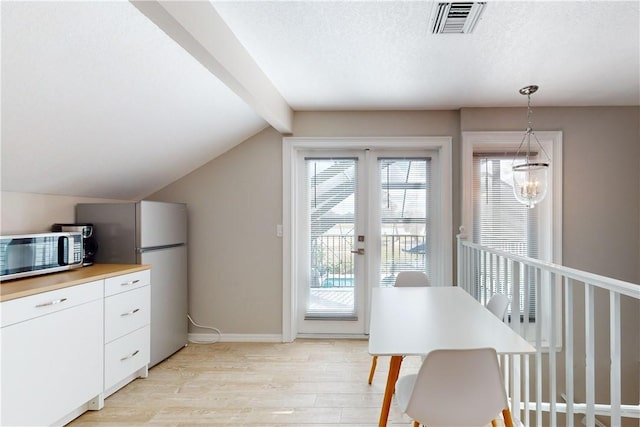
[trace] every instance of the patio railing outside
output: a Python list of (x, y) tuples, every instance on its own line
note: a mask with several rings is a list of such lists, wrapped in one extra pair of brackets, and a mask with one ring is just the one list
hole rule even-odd
[[(311, 266), (317, 266), (312, 278), (312, 287), (336, 287), (353, 286), (352, 278), (354, 273), (353, 265), (354, 235), (323, 235), (313, 239), (311, 245)], [(381, 235), (381, 268), (380, 272), (381, 286), (391, 286), (398, 271), (417, 270), (428, 272), (426, 262), (426, 240), (424, 235), (396, 235)]]
[[(638, 327), (640, 308), (640, 285), (609, 278), (484, 247), (470, 242), (461, 233), (458, 237), (458, 261), (457, 284), (482, 303), (486, 302), (494, 292), (505, 292), (511, 300), (507, 321), (511, 328), (532, 342), (537, 350), (535, 356), (519, 355), (501, 358), (510, 399), (512, 412), (526, 426), (606, 426), (637, 425), (640, 418), (640, 404), (638, 400), (639, 380)], [(622, 345), (625, 338), (636, 345)], [(629, 320), (635, 324), (621, 324), (622, 319)]]

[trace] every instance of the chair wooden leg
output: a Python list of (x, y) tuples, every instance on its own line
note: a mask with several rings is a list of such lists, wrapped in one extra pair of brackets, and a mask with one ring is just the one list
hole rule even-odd
[(374, 375), (377, 363), (377, 360), (378, 356), (374, 355), (372, 358), (372, 362), (369, 376), (368, 380), (368, 384), (371, 385), (373, 380)]
[(420, 427), (420, 423), (416, 421), (413, 421), (413, 427)]
[(497, 426), (497, 422), (494, 418), (492, 421), (491, 419), (491, 423), (492, 427), (497, 427), (498, 425)]
[(504, 408), (506, 409), (503, 409), (502, 414), (504, 419), (505, 427), (513, 427), (513, 422), (510, 411), (508, 408)]

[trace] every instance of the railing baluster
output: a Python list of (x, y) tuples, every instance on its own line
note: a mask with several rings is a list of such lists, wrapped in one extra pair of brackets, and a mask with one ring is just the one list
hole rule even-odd
[(460, 234), (458, 234), (456, 238), (457, 240), (457, 246), (456, 250), (457, 256), (457, 272), (456, 281), (457, 285), (465, 289), (464, 284), (460, 282), (463, 281), (463, 273), (464, 259), (463, 252), (465, 248), (462, 244), (461, 240), (463, 239), (463, 234), (464, 230), (463, 227), (460, 227)]
[(469, 248), (466, 257), (468, 267), (466, 284), (467, 282), (467, 291), (472, 295), (474, 294), (473, 291), (474, 284), (473, 280), (474, 272), (474, 267), (473, 263), (474, 257), (474, 253), (473, 249)]
[(476, 283), (476, 291), (474, 296), (478, 301), (480, 297), (481, 285), (481, 274), (482, 270), (481, 265), (481, 261), (482, 251), (477, 251), (476, 256), (475, 262), (476, 266), (476, 274), (475, 274), (477, 282)]
[[(513, 297), (511, 302), (512, 320), (511, 326), (514, 331), (519, 334), (521, 333), (520, 313), (520, 290), (522, 285), (520, 273), (521, 266), (521, 262), (512, 262), (512, 293)], [(520, 362), (519, 358), (514, 356), (513, 360), (512, 379), (513, 383), (512, 404), (512, 412), (519, 416), (520, 406)]]
[[(640, 405), (622, 405), (622, 361), (623, 354), (621, 321), (626, 315), (621, 304), (621, 294), (640, 301), (640, 288), (634, 284), (485, 247), (459, 239), (460, 266), (459, 279), (469, 293), (484, 303), (496, 292), (505, 292), (511, 299), (509, 326), (529, 340), (535, 334), (535, 360), (528, 356), (504, 356), (500, 357), (513, 415), (521, 418), (525, 426), (530, 426), (534, 416), (536, 427), (559, 425), (558, 414), (566, 416), (563, 425), (572, 427), (576, 424), (575, 417), (582, 414), (587, 415), (581, 423), (591, 426), (600, 425), (595, 416), (608, 417), (607, 424), (612, 427), (621, 425), (622, 420), (628, 418), (640, 419)], [(596, 403), (596, 346), (595, 309), (596, 288), (609, 291), (610, 383), (610, 403)], [(584, 309), (585, 349), (575, 350), (575, 329), (580, 322), (576, 322), (574, 307)], [(576, 358), (585, 355), (585, 374), (576, 373), (574, 366)], [(559, 351), (561, 347), (564, 357), (564, 379), (558, 379), (558, 363), (562, 363)], [(577, 290), (584, 289), (584, 305), (573, 297)], [(566, 404), (559, 401), (559, 390), (565, 393)], [(586, 402), (575, 402), (577, 392), (580, 397), (584, 394)], [(543, 391), (549, 395), (548, 401), (543, 401)], [(530, 322), (530, 316), (535, 316), (535, 323)]]
[(481, 290), (482, 290), (481, 302), (484, 303), (487, 301), (488, 291), (487, 287), (489, 277), (488, 264), (487, 260), (489, 253), (484, 251), (481, 253), (482, 275), (482, 286)]
[(549, 341), (549, 392), (550, 412), (551, 426), (554, 427), (557, 425), (557, 364), (557, 351), (556, 353), (557, 339), (556, 333), (557, 327), (556, 302), (555, 281), (555, 274), (551, 273), (549, 276), (549, 297), (550, 323), (550, 327), (548, 331)]
[(585, 282), (585, 356), (586, 364), (585, 375), (586, 397), (586, 423), (589, 427), (595, 425), (595, 415), (594, 411), (595, 399), (595, 330), (594, 326), (595, 314), (595, 292), (594, 287)]
[(520, 305), (521, 273), (521, 262), (512, 262), (512, 297), (511, 301), (512, 323), (512, 329), (516, 332), (520, 334), (521, 330), (520, 315)]
[(489, 292), (489, 296), (494, 294), (499, 291), (496, 288), (496, 270), (498, 267), (496, 264), (496, 255), (494, 254), (488, 254), (491, 258), (491, 292)]
[[(543, 321), (542, 312), (542, 305), (538, 299), (538, 303), (536, 306), (536, 403), (542, 403), (542, 389), (543, 385), (542, 380), (542, 325)], [(535, 283), (536, 289), (536, 295), (541, 295), (541, 270), (536, 268), (536, 279)], [(536, 424), (538, 427), (542, 427), (542, 409), (540, 404), (536, 404)]]
[(530, 409), (528, 403), (530, 400), (530, 361), (529, 354), (524, 354), (524, 365), (523, 369), (524, 375), (524, 394), (523, 398), (524, 406), (523, 408), (524, 412), (524, 425), (529, 427), (530, 423)]
[(514, 354), (511, 358), (511, 382), (512, 386), (511, 399), (511, 411), (516, 417), (520, 418), (520, 405), (521, 401), (520, 398), (521, 394), (520, 369), (521, 369), (520, 358), (519, 356)]
[(475, 289), (475, 256), (476, 250), (470, 248), (468, 255), (469, 272), (468, 270), (468, 291), (471, 295), (475, 296), (474, 287)]
[(574, 388), (573, 361), (574, 357), (573, 346), (574, 341), (573, 336), (573, 330), (574, 326), (573, 317), (573, 280), (566, 277), (565, 284), (565, 343), (565, 386), (567, 410), (566, 417), (566, 421), (567, 427), (573, 427), (574, 423)]
[(529, 310), (530, 301), (529, 297), (530, 289), (530, 280), (531, 270), (529, 265), (523, 263), (524, 269), (523, 294), (523, 329), (521, 335), (525, 337), (529, 337), (529, 324), (530, 320), (529, 319), (530, 315)]
[(610, 369), (611, 423), (612, 426), (617, 426), (621, 424), (621, 414), (620, 410), (621, 402), (621, 348), (620, 333), (621, 329), (620, 320), (620, 294), (610, 291), (610, 349), (611, 365)]

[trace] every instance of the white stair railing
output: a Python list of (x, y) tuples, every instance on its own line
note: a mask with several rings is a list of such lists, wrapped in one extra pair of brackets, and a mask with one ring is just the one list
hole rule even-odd
[[(470, 242), (462, 234), (458, 236), (457, 261), (457, 284), (483, 304), (495, 293), (502, 292), (508, 295), (511, 302), (506, 320), (511, 328), (533, 343), (537, 350), (532, 364), (528, 355), (502, 357), (502, 361), (513, 414), (526, 426), (574, 426), (576, 415), (580, 415), (577, 422), (589, 426), (621, 426), (624, 419), (640, 419), (640, 403), (623, 404), (622, 371), (623, 362), (640, 364), (637, 345), (638, 325), (624, 325), (625, 334), (635, 346), (623, 346), (621, 318), (637, 319), (640, 312), (640, 285), (594, 274), (481, 246)], [(637, 364), (634, 378), (626, 378), (627, 389), (640, 389)], [(609, 364), (608, 372), (603, 375), (602, 368)], [(602, 348), (606, 339), (608, 348)], [(560, 378), (558, 370), (565, 372)]]

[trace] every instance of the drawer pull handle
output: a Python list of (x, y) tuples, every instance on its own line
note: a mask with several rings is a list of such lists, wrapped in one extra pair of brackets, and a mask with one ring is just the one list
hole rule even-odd
[(139, 311), (140, 309), (141, 308), (137, 308), (133, 310), (125, 313), (123, 313), (119, 316), (127, 316), (132, 315)]
[(60, 299), (51, 301), (44, 303), (39, 304), (34, 307), (42, 307), (49, 306), (61, 303), (67, 300), (67, 298), (62, 298)]
[(121, 283), (121, 286), (127, 286), (135, 284), (139, 282), (141, 280), (137, 279), (135, 280), (134, 280), (127, 282)]
[(120, 359), (120, 361), (124, 361), (131, 358), (135, 356), (139, 353), (139, 350), (137, 350), (131, 354), (124, 357)]

